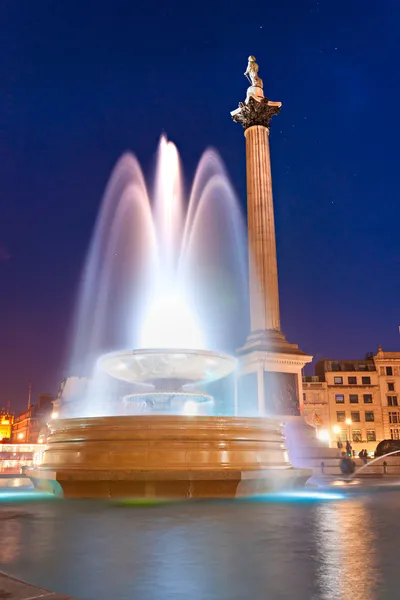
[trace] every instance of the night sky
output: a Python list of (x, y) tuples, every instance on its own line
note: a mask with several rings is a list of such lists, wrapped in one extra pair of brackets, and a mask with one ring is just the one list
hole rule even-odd
[(245, 208), (245, 148), (242, 128), (232, 122), (229, 114), (245, 96), (247, 84), (243, 75), (249, 54), (256, 55), (267, 97), (284, 102), (282, 112), (271, 124), (271, 145), (283, 330), (289, 338), (315, 357), (358, 358), (381, 343), (386, 350), (400, 350), (399, 330), (400, 266), (399, 138), (398, 103), (399, 96), (400, 4), (397, 0), (318, 0), (295, 0), (236, 2), (157, 2), (107, 1), (2, 0), (0, 10), (0, 407), (9, 401), (16, 412), (25, 405), (30, 378), (34, 392), (55, 392), (64, 373), (66, 346), (80, 274), (102, 194), (113, 166), (122, 152), (131, 148), (138, 156), (146, 172), (151, 175), (158, 138), (163, 131), (179, 146), (188, 182), (205, 147), (214, 146), (220, 151)]

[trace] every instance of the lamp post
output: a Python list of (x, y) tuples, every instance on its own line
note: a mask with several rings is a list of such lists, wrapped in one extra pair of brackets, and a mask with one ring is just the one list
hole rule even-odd
[(340, 446), (339, 447), (340, 438), (340, 433), (341, 429), (338, 425), (334, 425), (333, 427), (333, 431), (336, 435), (338, 449)]
[(352, 422), (351, 418), (347, 418), (345, 422), (348, 428), (348, 433), (347, 438), (350, 443), (351, 443), (351, 430), (350, 425), (351, 427)]

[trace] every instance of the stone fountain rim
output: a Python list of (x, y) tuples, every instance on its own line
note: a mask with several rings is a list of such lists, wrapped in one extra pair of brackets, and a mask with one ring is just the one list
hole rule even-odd
[(249, 417), (229, 415), (189, 415), (167, 414), (140, 414), (138, 415), (120, 415), (60, 418), (52, 420), (48, 424), (51, 429), (57, 429), (62, 426), (71, 427), (75, 426), (82, 427), (98, 424), (108, 424), (116, 426), (122, 426), (139, 425), (141, 422), (157, 424), (178, 422), (191, 424), (196, 423), (200, 425), (214, 424), (244, 426), (265, 426), (270, 425), (283, 427), (284, 418), (280, 416), (275, 416)]

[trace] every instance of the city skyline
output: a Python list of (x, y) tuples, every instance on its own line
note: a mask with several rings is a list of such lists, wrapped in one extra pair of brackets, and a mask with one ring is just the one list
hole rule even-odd
[[(396, 122), (388, 109), (379, 111), (376, 105), (397, 94), (399, 81), (391, 76), (396, 48), (390, 32), (400, 9), (395, 5), (383, 16), (373, 2), (364, 3), (362, 16), (357, 10), (358, 2), (337, 2), (334, 9), (315, 2), (302, 6), (290, 1), (267, 8), (257, 1), (250, 15), (232, 14), (212, 5), (204, 10), (189, 32), (175, 9), (158, 16), (147, 8), (139, 28), (135, 23), (133, 6), (123, 2), (111, 17), (104, 3), (90, 3), (82, 16), (78, 2), (70, 2), (55, 14), (43, 7), (2, 6), (8, 34), (0, 43), (6, 61), (0, 115), (5, 134), (0, 141), (3, 160), (0, 178), (3, 199), (0, 222), (0, 299), (1, 367), (0, 406), (10, 401), (16, 413), (26, 405), (30, 378), (35, 392), (56, 393), (64, 372), (68, 331), (79, 280), (99, 204), (112, 167), (125, 149), (130, 148), (151, 173), (157, 140), (163, 129), (178, 146), (189, 179), (204, 148), (214, 145), (221, 154), (245, 210), (245, 168), (242, 133), (230, 123), (231, 99), (244, 97), (247, 82), (240, 74), (251, 52), (260, 61), (266, 95), (283, 101), (282, 113), (270, 131), (283, 331), (307, 352), (319, 358), (361, 358), (379, 344), (393, 352), (399, 348), (397, 303), (400, 261), (396, 232), (400, 209), (396, 201)], [(289, 9), (297, 18), (282, 26)]]

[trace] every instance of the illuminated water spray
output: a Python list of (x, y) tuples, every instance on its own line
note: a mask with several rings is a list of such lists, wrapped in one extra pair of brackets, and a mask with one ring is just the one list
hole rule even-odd
[[(85, 267), (77, 309), (71, 356), (70, 369), (74, 374), (87, 374), (97, 364), (84, 402), (74, 411), (74, 415), (119, 414), (118, 402), (109, 401), (119, 393), (110, 391), (110, 378), (104, 378), (104, 372), (133, 386), (124, 397), (136, 397), (149, 403), (155, 389), (167, 396), (169, 391), (168, 379), (174, 381), (174, 392), (182, 393), (186, 414), (197, 414), (195, 383), (214, 380), (227, 372), (217, 357), (241, 344), (247, 330), (247, 268), (245, 227), (236, 197), (218, 153), (208, 149), (200, 160), (189, 197), (185, 197), (179, 155), (175, 145), (162, 136), (159, 144), (153, 192), (149, 192), (137, 159), (132, 154), (125, 154), (118, 162), (110, 179), (100, 210)], [(125, 352), (136, 348), (156, 351), (156, 362), (165, 361), (162, 377), (150, 377), (145, 381), (138, 375), (136, 362), (146, 370), (150, 359), (135, 351), (127, 365)], [(183, 350), (205, 351), (202, 360), (189, 353), (183, 360)], [(120, 378), (125, 369), (135, 370), (135, 377)], [(180, 350), (178, 363), (171, 351), (160, 354), (160, 350)], [(182, 368), (182, 373), (172, 377), (170, 370)], [(111, 352), (113, 358), (105, 362), (103, 354)], [(188, 366), (190, 362), (197, 365), (192, 372)], [(152, 357), (151, 368), (157, 368)], [(214, 359), (206, 353), (214, 351)]]

